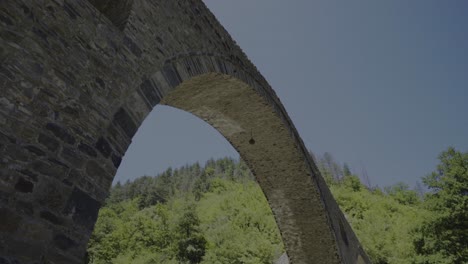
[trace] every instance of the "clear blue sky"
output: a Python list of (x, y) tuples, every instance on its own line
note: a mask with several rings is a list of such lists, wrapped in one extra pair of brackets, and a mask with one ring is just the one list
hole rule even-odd
[[(204, 0), (208, 6), (270, 83), (279, 96), (308, 148), (317, 153), (330, 152), (339, 162), (347, 162), (357, 173), (365, 166), (373, 185), (385, 186), (401, 181), (412, 185), (423, 176), (435, 169), (438, 153), (450, 146), (468, 152), (468, 1), (460, 0), (445, 1), (435, 0), (364, 1), (304, 0), (287, 1), (281, 0)], [(211, 157), (238, 156), (234, 149), (213, 128), (187, 113), (167, 107), (157, 106), (138, 132), (118, 171), (116, 179), (122, 181), (144, 175), (154, 175), (170, 166), (175, 167), (197, 161), (203, 163)]]

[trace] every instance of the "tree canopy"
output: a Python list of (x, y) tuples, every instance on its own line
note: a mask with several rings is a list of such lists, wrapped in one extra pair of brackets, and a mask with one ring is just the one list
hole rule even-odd
[(418, 263), (451, 263), (460, 264), (468, 262), (468, 153), (461, 153), (450, 147), (447, 151), (442, 152), (439, 156), (440, 163), (435, 171), (423, 178), (423, 183), (429, 188), (430, 192), (426, 194), (424, 206), (430, 213), (422, 225), (417, 229), (415, 243), (415, 248), (418, 255)]
[[(272, 213), (264, 196), (245, 163), (228, 158), (216, 160), (210, 160), (203, 166), (196, 164), (168, 170), (154, 177), (144, 176), (123, 184), (119, 183), (113, 186), (105, 206), (100, 210), (98, 220), (88, 246), (88, 262), (93, 264), (126, 263), (146, 264), (163, 263), (272, 263), (284, 253), (284, 247)], [(468, 155), (450, 148), (439, 155), (440, 163), (435, 171), (421, 180), (429, 190), (424, 195), (421, 186), (413, 189), (403, 182), (382, 188), (366, 185), (360, 181), (368, 175), (354, 175), (348, 164), (339, 164), (328, 152), (323, 156), (313, 156), (340, 207), (353, 228), (373, 263), (380, 264), (393, 263), (404, 264), (467, 263), (468, 183)]]

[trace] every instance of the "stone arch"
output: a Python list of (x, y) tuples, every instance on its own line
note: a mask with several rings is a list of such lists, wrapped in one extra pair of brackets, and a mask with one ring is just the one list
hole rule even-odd
[[(337, 263), (341, 261), (353, 263), (364, 255), (357, 240), (333, 199), (310, 156), (280, 101), (272, 91), (264, 87), (239, 65), (227, 58), (210, 54), (198, 54), (192, 53), (167, 60), (161, 69), (143, 81), (126, 103), (127, 107), (119, 109), (114, 116), (113, 124), (116, 124), (131, 137), (151, 109), (159, 103), (175, 107), (193, 114), (208, 123), (216, 129), (232, 144), (252, 171), (264, 192), (276, 219), (292, 263), (307, 263), (311, 260), (317, 260), (321, 263)], [(296, 192), (303, 193), (299, 197), (295, 196)], [(320, 237), (320, 243), (315, 239), (311, 237)]]
[(24, 4), (14, 0), (6, 0), (0, 12), (3, 48), (1, 55), (0, 136), (0, 260), (34, 264), (37, 260), (53, 263), (80, 263), (82, 259), (100, 207), (106, 196), (116, 170), (138, 127), (154, 106), (160, 102), (195, 114), (219, 130), (238, 151), (254, 173), (272, 208), (292, 263), (354, 263), (368, 261), (356, 238), (325, 184), (279, 99), (266, 81), (200, 0), (134, 1), (123, 31), (116, 27), (114, 21), (100, 17), (90, 1), (35, 3)]

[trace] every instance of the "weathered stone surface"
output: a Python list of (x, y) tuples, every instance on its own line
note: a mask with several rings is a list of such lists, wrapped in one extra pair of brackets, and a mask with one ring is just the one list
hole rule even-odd
[(267, 82), (200, 0), (140, 0), (28, 1), (2, 0), (0, 4), (0, 34), (2, 41), (0, 49), (0, 81), (2, 85), (0, 99), (0, 253), (3, 261), (19, 260), (23, 263), (81, 263), (90, 233), (114, 175), (138, 128), (154, 106), (159, 103), (167, 104), (197, 115), (218, 130), (236, 149), (249, 166), (267, 197), (282, 235), (291, 263), (368, 263), (368, 259), (318, 171), (279, 99)]
[(48, 221), (53, 224), (58, 225), (60, 225), (64, 222), (54, 214), (48, 211), (41, 211), (40, 213), (40, 217)]
[(275, 264), (288, 264), (290, 263), (287, 255), (286, 254), (285, 252), (279, 259), (275, 261)]
[(130, 116), (126, 110), (122, 108), (121, 108), (115, 113), (113, 122), (122, 128), (126, 135), (130, 138), (136, 133), (137, 129), (137, 127), (135, 123)]
[(46, 129), (51, 131), (54, 135), (66, 143), (70, 144), (74, 144), (76, 140), (75, 139), (66, 129), (56, 124), (52, 123), (48, 123), (46, 126)]
[(16, 139), (13, 137), (11, 137), (5, 134), (0, 131), (0, 141), (2, 142), (9, 143), (7, 142), (14, 144), (16, 143)]
[(60, 249), (65, 251), (73, 247), (77, 246), (77, 243), (70, 238), (62, 234), (59, 234), (54, 237), (54, 244)]
[(130, 14), (131, 7), (133, 3), (133, 0), (99, 0), (101, 1), (95, 0), (89, 0), (92, 4), (110, 20), (116, 26), (121, 30), (124, 29), (128, 18)]
[(17, 145), (10, 145), (6, 147), (5, 152), (5, 156), (9, 156), (12, 159), (19, 161), (28, 161), (30, 158), (30, 156), (21, 148)]
[(19, 178), (19, 179), (15, 186), (15, 189), (20, 192), (26, 193), (30, 193), (33, 191), (34, 185), (32, 182), (28, 181), (23, 178)]
[(69, 216), (79, 225), (86, 227), (87, 229), (91, 230), (97, 218), (99, 209), (101, 205), (100, 203), (78, 188), (74, 188), (72, 193), (69, 198), (65, 208), (64, 213)]
[(162, 71), (163, 74), (166, 79), (167, 83), (173, 88), (177, 87), (181, 82), (182, 81), (180, 76), (176, 69), (171, 65), (169, 64), (164, 67)]
[(88, 175), (92, 178), (96, 178), (104, 177), (107, 175), (107, 171), (98, 163), (94, 161), (89, 161), (86, 166), (86, 171)]
[(127, 48), (137, 57), (141, 57), (142, 53), (142, 51), (134, 41), (130, 38), (125, 36), (123, 40), (123, 45)]
[(17, 232), (18, 234), (22, 234), (27, 235), (29, 241), (30, 240), (35, 241), (43, 244), (48, 242), (51, 238), (50, 230), (47, 228), (47, 224), (37, 221), (24, 221), (19, 228)]
[(154, 84), (151, 80), (145, 80), (140, 86), (141, 93), (144, 98), (146, 98), (148, 106), (152, 107), (156, 105), (160, 102), (161, 99), (157, 89)]
[(44, 263), (59, 264), (65, 263), (70, 264), (81, 264), (84, 262), (75, 257), (71, 256), (72, 255), (67, 253), (69, 252), (58, 252), (54, 250), (49, 249), (49, 250), (43, 258)]
[(113, 153), (111, 158), (113, 163), (116, 169), (117, 168), (120, 166), (122, 159), (122, 158), (114, 154)]
[(18, 228), (21, 224), (22, 219), (17, 213), (6, 208), (0, 208), (0, 232), (13, 233), (15, 233)]
[(74, 20), (81, 16), (80, 15), (74, 7), (68, 3), (64, 2), (63, 5), (63, 9), (70, 17), (70, 18)]
[(9, 195), (6, 192), (0, 191), (0, 204), (7, 204), (9, 199)]
[(84, 159), (83, 158), (76, 150), (72, 148), (64, 147), (62, 150), (62, 157), (71, 164), (74, 168), (78, 168), (82, 167), (84, 163)]
[(66, 165), (55, 162), (51, 160), (36, 160), (31, 164), (30, 169), (36, 173), (38, 173), (58, 179), (59, 179), (65, 176), (68, 170), (67, 166)]
[(26, 176), (30, 179), (35, 182), (37, 182), (38, 178), (38, 175), (35, 173), (27, 169), (22, 169), (18, 171), (20, 172), (20, 173)]
[(8, 245), (9, 251), (8, 249), (7, 255), (13, 256), (17, 257), (14, 259), (20, 263), (29, 263), (33, 260), (35, 261), (40, 260), (43, 253), (45, 249), (45, 245), (44, 241), (40, 242), (41, 241), (36, 241), (36, 243), (32, 243), (20, 240), (17, 238), (13, 238), (8, 241)]
[(41, 205), (47, 208), (52, 211), (58, 211), (60, 212), (63, 208), (66, 201), (67, 195), (70, 191), (70, 189), (68, 186), (64, 186), (60, 181), (42, 179), (37, 185), (35, 192), (36, 201)]
[(109, 144), (107, 140), (102, 137), (100, 137), (96, 143), (95, 146), (98, 151), (106, 158), (108, 158), (112, 152), (111, 146)]
[(56, 151), (60, 145), (58, 141), (42, 133), (40, 133), (38, 137), (38, 142), (45, 146), (48, 150), (52, 151)]
[(34, 213), (34, 208), (32, 203), (24, 201), (18, 200), (15, 204), (16, 212), (22, 213), (24, 215), (32, 216)]
[(78, 149), (82, 152), (92, 157), (97, 157), (97, 152), (90, 146), (84, 143), (80, 143), (78, 146)]
[(25, 149), (34, 154), (38, 156), (44, 156), (45, 154), (45, 152), (39, 148), (35, 146), (31, 145), (27, 146), (25, 146)]

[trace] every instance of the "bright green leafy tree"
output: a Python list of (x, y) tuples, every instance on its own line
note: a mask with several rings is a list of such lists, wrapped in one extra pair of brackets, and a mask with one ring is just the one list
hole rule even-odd
[(421, 227), (417, 229), (416, 236), (414, 242), (416, 251), (419, 255), (415, 262), (420, 263), (444, 263), (463, 264), (468, 263), (468, 153), (457, 152), (454, 148), (450, 148), (439, 155), (440, 164), (437, 166), (437, 170), (429, 175), (423, 178), (423, 183), (432, 191), (426, 195), (425, 206), (431, 212), (430, 217)]

